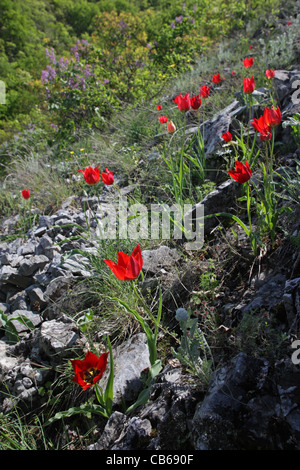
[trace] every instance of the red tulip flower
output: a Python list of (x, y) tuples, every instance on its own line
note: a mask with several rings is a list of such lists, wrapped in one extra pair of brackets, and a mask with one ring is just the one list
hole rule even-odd
[(222, 134), (222, 138), (226, 141), (224, 142), (228, 142), (226, 143), (230, 142), (232, 139), (232, 135), (228, 130), (227, 132)]
[(200, 91), (200, 95), (202, 98), (206, 98), (209, 97), (210, 93), (210, 87), (211, 89), (210, 85), (209, 88), (207, 85), (203, 85), (203, 87), (201, 84)]
[(30, 193), (29, 189), (26, 189), (22, 190), (22, 197), (25, 199), (29, 199), (30, 197)]
[(255, 84), (253, 76), (251, 78), (247, 78), (243, 77), (243, 82), (244, 92), (247, 94), (252, 94), (255, 88)]
[(159, 112), (162, 108), (162, 106), (161, 105), (157, 105), (157, 109)]
[(270, 79), (275, 77), (275, 70), (273, 69), (268, 69), (270, 70), (266, 70), (265, 74), (266, 74), (267, 79)]
[(279, 107), (277, 106), (276, 111), (275, 109), (272, 105), (272, 108), (268, 109), (270, 108), (265, 107), (263, 115), (264, 122), (271, 128), (272, 128), (280, 124), (281, 120), (281, 112)]
[(251, 177), (251, 170), (247, 161), (244, 165), (241, 161), (235, 161), (235, 164), (236, 170), (228, 171), (229, 175), (238, 182), (242, 184), (248, 181)]
[(264, 117), (265, 116), (260, 116), (259, 120), (255, 118), (252, 123), (252, 125), (256, 131), (260, 133), (260, 140), (262, 141), (266, 141), (271, 139), (272, 138), (272, 134), (271, 134), (269, 125), (265, 122)]
[(162, 123), (162, 124), (167, 122), (168, 120), (168, 116), (160, 116), (159, 119), (160, 123)]
[(243, 63), (245, 67), (245, 68), (249, 68), (249, 67), (253, 66), (253, 57), (249, 57), (251, 58), (245, 58), (243, 62)]
[(113, 171), (109, 171), (106, 167), (106, 173), (104, 172), (101, 173), (101, 179), (106, 185), (110, 185), (114, 183), (114, 180)]
[(252, 125), (256, 131), (260, 133), (264, 131), (264, 130), (269, 127), (265, 123), (263, 115), (262, 117), (261, 115), (259, 119), (255, 118), (252, 123)]
[(99, 358), (92, 352), (88, 351), (86, 355), (84, 360), (70, 360), (75, 374), (75, 377), (71, 380), (76, 383), (77, 383), (85, 390), (93, 385), (98, 382), (101, 378), (106, 368), (107, 364), (107, 357), (109, 353), (102, 353)]
[(199, 95), (198, 95), (191, 97), (191, 105), (192, 109), (196, 110), (200, 108), (201, 104), (201, 97), (200, 99)]
[(225, 80), (225, 78), (220, 76), (219, 72), (218, 74), (214, 75), (213, 76), (212, 80), (214, 83), (218, 83), (222, 81), (220, 80)]
[(174, 123), (172, 123), (174, 122), (170, 120), (169, 122), (168, 120), (167, 127), (167, 131), (170, 133), (172, 133), (176, 131), (176, 127)]
[(118, 264), (110, 260), (103, 260), (111, 270), (116, 277), (121, 280), (132, 280), (138, 277), (143, 265), (143, 260), (140, 247), (138, 244), (130, 256), (122, 252), (118, 252)]
[(271, 140), (272, 136), (272, 134), (269, 129), (268, 127), (265, 131), (264, 129), (260, 134), (260, 140), (263, 141), (267, 141)]
[(185, 112), (189, 110), (191, 106), (191, 102), (190, 93), (186, 94), (183, 97), (180, 92), (179, 95), (172, 101), (174, 102), (178, 105), (178, 109), (183, 112)]
[(84, 170), (77, 170), (83, 173), (85, 181), (90, 185), (96, 184), (99, 180), (100, 178), (100, 174), (98, 166), (94, 168), (93, 168), (89, 166), (89, 167)]

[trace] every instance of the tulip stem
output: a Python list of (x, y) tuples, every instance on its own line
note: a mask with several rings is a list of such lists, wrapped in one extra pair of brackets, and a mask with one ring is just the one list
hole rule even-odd
[(252, 232), (251, 210), (251, 204), (252, 198), (251, 189), (249, 181), (247, 181), (247, 211), (249, 226), (249, 236), (252, 248), (255, 257), (257, 254), (257, 244), (255, 236)]
[(273, 155), (274, 149), (275, 133), (275, 129), (273, 129), (272, 136), (272, 143), (270, 151), (270, 166), (269, 170), (271, 176), (272, 175), (273, 169)]
[(247, 183), (247, 210), (249, 225), (250, 235), (252, 232), (251, 213), (251, 202), (250, 185), (248, 180)]
[(156, 326), (156, 320), (155, 318), (150, 311), (150, 310), (145, 302), (143, 298), (142, 298), (137, 290), (136, 286), (134, 282), (132, 282), (133, 289), (137, 298), (142, 304), (144, 308), (147, 312), (149, 316)]
[(247, 95), (249, 96), (249, 122), (248, 126), (247, 143), (247, 151), (249, 148), (249, 142), (250, 134), (251, 118), (251, 94)]
[(204, 103), (202, 107), (203, 111), (203, 131), (202, 142), (203, 158), (203, 162), (205, 158), (204, 142), (205, 134), (205, 110)]

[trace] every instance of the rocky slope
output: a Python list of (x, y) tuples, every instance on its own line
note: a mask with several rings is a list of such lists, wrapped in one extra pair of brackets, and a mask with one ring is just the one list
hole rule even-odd
[[(299, 206), (291, 204), (295, 217), (281, 220), (287, 235), (280, 235), (279, 242), (273, 251), (253, 263), (247, 242), (236, 228), (241, 249), (234, 242), (229, 228), (226, 235), (237, 251), (229, 256), (228, 243), (214, 231), (221, 221), (212, 217), (205, 226), (205, 234), (208, 251), (222, 268), (217, 273), (220, 287), (213, 305), (221, 319), (223, 351), (216, 351), (216, 369), (211, 376), (208, 386), (204, 387), (177, 361), (168, 356), (163, 369), (151, 386), (148, 403), (128, 415), (123, 413), (122, 400), (132, 403), (143, 386), (141, 374), (149, 365), (145, 335), (139, 332), (114, 349), (115, 374), (114, 393), (114, 411), (107, 423), (99, 423), (99, 439), (87, 449), (117, 450), (290, 449), (300, 450), (300, 365), (292, 361), (292, 342), (300, 338), (300, 265), (299, 246), (291, 241), (299, 238)], [(58, 366), (74, 356), (75, 351), (83, 354), (88, 346), (87, 339), (73, 318), (82, 306), (80, 296), (76, 296), (81, 282), (94, 274), (88, 253), (97, 254), (96, 238), (80, 238), (81, 231), (77, 226), (86, 227), (86, 204), (101, 218), (107, 200), (103, 199), (101, 211), (97, 199), (83, 200), (75, 207), (70, 200), (53, 216), (40, 216), (38, 224), (27, 234), (27, 238), (0, 244), (0, 309), (4, 314), (0, 335), (0, 374), (1, 382), (0, 411), (6, 415), (16, 405), (28, 407), (34, 412), (41, 404), (41, 390), (49, 380), (53, 380)], [(144, 283), (159, 279), (164, 288), (164, 309), (171, 317), (175, 315), (174, 296), (183, 305), (187, 304), (206, 261), (182, 265), (179, 250), (167, 246), (143, 251), (145, 278)], [(245, 315), (253, 311), (276, 317), (278, 337), (286, 337), (278, 356), (268, 354), (268, 347), (243, 351), (237, 347), (236, 327)], [(237, 100), (208, 123), (207, 158), (214, 154), (220, 144), (222, 132), (234, 131), (236, 121), (244, 112)], [(300, 104), (292, 101), (293, 83), (300, 78), (299, 66), (289, 71), (276, 71), (275, 83), (284, 121), (300, 111)], [(206, 215), (235, 206), (240, 187), (231, 179), (223, 183), (203, 200)], [(295, 170), (295, 158), (300, 158), (300, 147), (292, 154), (282, 154), (275, 165)], [(276, 138), (286, 144), (291, 139), (290, 128), (282, 126)], [(14, 222), (12, 218), (2, 224), (2, 234), (11, 232)], [(7, 327), (12, 320), (16, 334), (13, 344), (9, 341), (11, 332)], [(174, 274), (178, 266), (184, 266), (178, 279)], [(97, 223), (91, 223), (93, 234), (97, 233)], [(266, 337), (270, 348), (275, 347), (270, 338)], [(78, 234), (78, 240), (69, 240)]]

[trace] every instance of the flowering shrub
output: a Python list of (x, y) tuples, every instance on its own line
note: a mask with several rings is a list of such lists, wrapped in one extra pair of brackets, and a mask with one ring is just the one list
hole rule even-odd
[(159, 34), (153, 42), (153, 46), (150, 51), (152, 63), (155, 68), (162, 71), (163, 75), (167, 78), (176, 74), (181, 71), (191, 70), (191, 64), (195, 59), (195, 52), (199, 53), (201, 46), (201, 40), (198, 39), (197, 34), (197, 30), (195, 25), (195, 21), (192, 17), (181, 14), (182, 15), (177, 16), (169, 23), (165, 23), (160, 30)]
[(150, 81), (153, 86), (153, 76), (151, 80), (151, 71), (149, 67), (151, 63), (149, 59), (151, 50), (147, 42), (146, 21), (149, 14), (147, 13), (135, 16), (131, 13), (111, 11), (112, 12), (103, 12), (96, 18), (95, 25), (95, 29), (92, 35), (92, 40), (93, 48), (91, 51), (90, 58), (96, 65), (97, 73), (105, 87), (111, 91), (116, 100), (115, 105), (123, 104), (123, 101), (130, 103), (142, 97), (144, 97)]
[(41, 73), (41, 81), (44, 86), (45, 92), (45, 97), (48, 109), (53, 116), (54, 125), (58, 131), (57, 140), (61, 138), (66, 134), (70, 135), (74, 134), (76, 129), (80, 127), (96, 127), (100, 128), (103, 124), (103, 116), (107, 117), (111, 114), (113, 100), (106, 89), (104, 84), (100, 82), (97, 72), (95, 64), (87, 61), (90, 49), (90, 45), (87, 40), (78, 41), (71, 50), (71, 58), (62, 57), (57, 58), (53, 49), (49, 50), (45, 50), (49, 63)]

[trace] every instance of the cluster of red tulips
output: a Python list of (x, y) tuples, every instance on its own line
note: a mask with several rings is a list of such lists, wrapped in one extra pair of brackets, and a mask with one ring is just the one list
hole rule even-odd
[[(258, 118), (254, 118), (251, 124), (253, 127), (259, 134), (261, 141), (267, 141), (272, 139), (272, 128), (280, 124), (281, 120), (281, 112), (279, 107), (275, 108), (272, 106), (271, 108), (265, 107), (263, 115)], [(241, 184), (247, 181), (251, 178), (251, 170), (247, 161), (244, 165), (243, 162), (235, 161), (236, 171), (228, 171), (229, 175)], [(245, 94), (249, 95), (253, 93), (255, 89), (255, 82), (252, 74), (251, 78), (243, 77), (243, 87)], [(243, 59), (243, 63), (246, 68), (252, 67), (254, 62), (253, 57)], [(269, 80), (275, 77), (275, 70), (269, 68), (265, 73), (267, 79)], [(228, 131), (222, 135), (225, 142), (229, 142), (233, 139), (231, 133)]]
[(258, 118), (260, 119), (253, 119), (252, 125), (257, 132), (259, 132), (261, 141), (271, 140), (272, 136), (271, 132), (272, 128), (280, 124), (281, 120), (281, 112), (279, 107), (277, 106), (276, 111), (273, 106), (271, 109), (265, 107), (263, 115)]
[(99, 166), (99, 165), (94, 168), (90, 166), (84, 170), (79, 169), (78, 171), (83, 173), (85, 181), (90, 185), (94, 185), (95, 184), (100, 180), (106, 185), (111, 185), (115, 182), (114, 181), (113, 171), (111, 171), (106, 168), (106, 172), (104, 172), (100, 173)]
[[(175, 98), (173, 102), (177, 104), (179, 110), (184, 113), (188, 111), (196, 111), (200, 108), (202, 103), (202, 99), (209, 98), (211, 90), (211, 86), (201, 85), (200, 88), (200, 94), (192, 96), (190, 93), (185, 93), (184, 97), (180, 92)], [(163, 115), (158, 117), (160, 123), (163, 124), (167, 123), (167, 132), (172, 133), (176, 131), (176, 127), (173, 121), (169, 120), (168, 116)], [(222, 81), (226, 79), (223, 77), (221, 77), (219, 73), (213, 75), (212, 80), (216, 85)], [(157, 110), (160, 111), (162, 110), (162, 105), (157, 105)]]
[[(106, 168), (106, 172), (104, 172), (100, 173), (99, 166), (99, 165), (94, 168), (90, 166), (83, 170), (79, 169), (78, 171), (82, 173), (83, 173), (85, 182), (90, 185), (94, 185), (100, 181), (101, 181), (106, 185), (112, 185), (114, 182), (114, 178), (113, 171), (111, 171)], [(24, 189), (21, 193), (23, 198), (25, 199), (29, 199), (31, 195), (29, 189)]]

